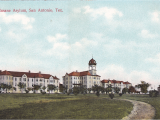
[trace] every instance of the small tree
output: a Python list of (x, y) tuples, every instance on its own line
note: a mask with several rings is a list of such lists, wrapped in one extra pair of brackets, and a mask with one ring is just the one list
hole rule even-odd
[(20, 83), (19, 81), (18, 86), (21, 91), (21, 93), (24, 91), (22, 91), (26, 86), (26, 84), (21, 82)]
[(6, 92), (7, 94), (7, 89), (8, 85), (3, 83), (1, 83), (1, 87), (3, 90), (3, 92), (6, 88)]
[(152, 97), (157, 97), (159, 93), (158, 91), (154, 90), (150, 90), (149, 92), (149, 96)]
[(115, 87), (114, 89), (115, 93), (117, 93), (118, 94), (120, 90), (120, 88), (119, 87)]
[(49, 94), (51, 93), (49, 92), (56, 89), (56, 86), (52, 84), (48, 84), (47, 89), (48, 87)]
[(32, 89), (33, 88), (29, 87), (27, 88), (28, 92), (29, 93)]
[(112, 86), (113, 85), (109, 84), (106, 91), (111, 92), (112, 92)]
[(35, 94), (35, 91), (39, 90), (41, 87), (40, 85), (35, 85), (37, 84), (33, 85), (33, 86), (32, 90), (34, 91)]
[(100, 90), (102, 94), (105, 92), (105, 88), (104, 87), (100, 87)]
[(69, 95), (72, 93), (72, 89), (69, 89), (68, 93), (66, 94)]
[(93, 88), (92, 89), (96, 92), (97, 97), (101, 96), (100, 95), (101, 86), (95, 85), (91, 87)]
[(151, 84), (144, 82), (146, 81), (141, 81), (141, 84), (136, 85), (136, 87), (141, 88), (141, 92), (146, 94), (148, 91), (149, 90), (147, 90), (150, 85)]
[(7, 89), (10, 90), (12, 87), (12, 85), (7, 85)]
[(43, 85), (42, 90), (45, 91), (46, 87), (44, 86)]
[(135, 93), (135, 88), (132, 86), (130, 86), (128, 90), (129, 93)]
[(90, 93), (92, 89), (90, 88), (89, 88), (86, 90), (90, 92), (88, 93)]
[[(16, 87), (14, 87), (11, 89), (15, 91), (16, 91)], [(12, 91), (12, 92), (13, 92), (14, 91)]]
[(73, 87), (73, 93), (76, 97), (79, 93), (80, 92), (79, 87)]
[(125, 93), (128, 92), (128, 88), (123, 88), (122, 91), (123, 94), (127, 94)]

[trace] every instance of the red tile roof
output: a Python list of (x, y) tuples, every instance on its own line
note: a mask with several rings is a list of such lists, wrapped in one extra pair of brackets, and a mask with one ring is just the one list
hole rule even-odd
[[(28, 78), (43, 78), (48, 79), (53, 75), (47, 74), (34, 73), (28, 72), (24, 72), (10, 71), (2, 71), (4, 72), (0, 72), (0, 75), (10, 75), (16, 77), (21, 77), (25, 74)], [(53, 76), (53, 78), (58, 80), (60, 79), (55, 76)]]
[(6, 71), (1, 72), (1, 75), (11, 75), (8, 71), (4, 70)]
[(72, 72), (68, 74), (67, 72), (66, 75), (73, 76), (87, 76), (85, 75), (92, 76), (97, 76), (101, 77), (98, 75), (91, 75), (89, 71), (85, 71), (79, 72), (75, 71), (77, 72)]
[(82, 72), (72, 72), (69, 74), (67, 75), (72, 76), (79, 76), (92, 75), (88, 72), (90, 71), (84, 71)]

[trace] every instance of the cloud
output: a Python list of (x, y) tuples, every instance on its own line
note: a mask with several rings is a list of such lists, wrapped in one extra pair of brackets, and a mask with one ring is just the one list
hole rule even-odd
[(143, 29), (139, 35), (144, 38), (150, 38), (151, 39), (157, 37), (159, 35), (151, 33), (147, 30)]
[(160, 12), (159, 11), (155, 11), (151, 13), (150, 12), (151, 18), (151, 20), (154, 22), (159, 23), (160, 21)]
[(7, 24), (14, 23), (21, 23), (22, 24), (24, 29), (31, 29), (32, 27), (32, 25), (31, 25), (35, 20), (35, 19), (31, 17), (27, 17), (26, 15), (20, 14), (16, 14), (8, 15), (5, 13), (1, 12), (0, 15), (0, 17), (2, 21), (3, 22)]
[(1, 29), (0, 27), (0, 31), (1, 33)]
[(102, 7), (103, 8), (94, 9), (89, 6), (85, 6), (84, 9), (84, 11), (85, 9), (84, 14), (90, 14), (92, 17), (97, 18), (99, 16), (105, 16), (106, 19), (111, 20), (114, 18), (112, 17), (119, 16), (117, 17), (122, 17), (123, 16), (122, 12), (121, 12), (114, 8)]
[(104, 16), (107, 20), (112, 20), (115, 16), (122, 17), (123, 15), (123, 13), (114, 8), (103, 7), (95, 9), (94, 9), (89, 6), (84, 6), (86, 7), (78, 8), (74, 8), (73, 11), (75, 13), (79, 13), (88, 14), (92, 16), (92, 17), (96, 19), (97, 18), (100, 16)]
[(10, 38), (11, 38), (18, 42), (22, 40), (26, 37), (26, 35), (22, 33), (16, 33), (11, 30), (9, 31), (8, 31), (6, 35)]
[(155, 81), (157, 81), (151, 74), (151, 73), (144, 71), (140, 71), (134, 70), (130, 72), (127, 72), (127, 71), (123, 66), (114, 64), (110, 64), (106, 66), (105, 69), (101, 70), (100, 70), (97, 72), (101, 75), (101, 79), (113, 79), (123, 81), (128, 81), (132, 83), (132, 85), (134, 85), (138, 84), (142, 81), (145, 81), (152, 84), (155, 83), (159, 84)]
[(54, 36), (48, 36), (47, 39), (49, 42), (57, 42), (58, 40), (67, 39), (67, 35), (65, 34), (61, 34), (59, 33)]
[[(68, 39), (67, 34), (61, 34), (59, 33), (54, 36), (49, 36), (47, 37), (47, 41), (52, 44), (52, 47), (46, 51), (47, 55), (54, 55), (65, 58), (66, 57), (70, 55), (70, 54), (74, 55), (74, 54), (78, 55), (76, 54), (81, 53), (87, 49), (89, 48), (87, 47), (92, 47), (97, 45), (98, 43), (98, 42), (94, 40), (90, 40), (86, 38), (82, 38), (81, 40), (73, 42), (70, 42)], [(79, 52), (80, 50), (81, 52)]]
[(151, 62), (152, 63), (159, 64), (160, 66), (160, 53), (159, 53), (153, 58), (148, 58), (144, 60), (147, 62)]

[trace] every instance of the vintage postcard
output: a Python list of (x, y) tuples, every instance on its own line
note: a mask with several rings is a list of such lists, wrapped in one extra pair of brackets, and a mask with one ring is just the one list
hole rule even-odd
[(126, 0), (122, 1), (114, 0), (0, 0), (0, 91), (0, 119), (160, 119), (160, 45), (160, 1), (156, 0)]

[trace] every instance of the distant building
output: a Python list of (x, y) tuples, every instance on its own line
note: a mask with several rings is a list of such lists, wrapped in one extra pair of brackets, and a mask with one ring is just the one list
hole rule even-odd
[(127, 82), (115, 80), (111, 80), (109, 79), (107, 80), (105, 79), (101, 81), (103, 87), (106, 88), (110, 85), (112, 85), (112, 88), (116, 87), (120, 88), (120, 92), (122, 92), (123, 88), (128, 88), (128, 90), (131, 85), (132, 87), (132, 84), (127, 81)]
[(63, 85), (68, 89), (72, 89), (75, 86), (81, 86), (81, 85), (87, 88), (92, 88), (92, 86), (97, 85), (103, 86), (105, 89), (110, 83), (112, 86), (113, 87), (119, 87), (122, 93), (122, 89), (126, 87), (128, 88), (133, 85), (132, 84), (128, 82), (113, 80), (105, 80), (105, 79), (101, 81), (100, 78), (102, 76), (98, 75), (97, 74), (96, 66), (97, 64), (96, 62), (93, 58), (89, 61), (88, 66), (89, 67), (87, 71), (78, 72), (77, 70), (70, 73), (66, 73), (65, 76), (62, 77), (63, 81)]
[[(0, 71), (0, 84), (2, 83), (6, 84), (11, 85), (16, 88), (16, 91), (12, 91), (15, 93), (19, 93), (21, 92), (18, 86), (18, 83), (21, 82), (26, 84), (26, 88), (30, 87), (31, 89), (33, 85), (41, 85), (42, 87), (45, 86), (46, 88), (48, 84), (52, 84), (56, 86), (58, 89), (59, 87), (59, 79), (55, 76), (48, 74), (42, 74), (41, 72), (37, 73), (31, 73), (30, 71), (28, 72), (20, 72), (12, 71), (8, 71), (4, 70), (6, 71)], [(51, 91), (52, 94), (55, 91)], [(45, 90), (47, 93), (47, 87), (46, 90)], [(38, 93), (41, 91), (37, 91)], [(31, 93), (33, 92), (32, 90)], [(23, 92), (25, 92), (24, 90)], [(2, 92), (2, 89), (1, 90)]]
[(102, 76), (97, 75), (96, 64), (97, 64), (95, 60), (92, 58), (89, 62), (88, 64), (89, 70), (80, 72), (76, 71), (74, 71), (70, 73), (66, 73), (65, 76), (62, 77), (63, 81), (63, 85), (66, 87), (68, 88), (66, 89), (71, 89), (75, 86), (79, 86), (81, 85), (87, 88), (91, 88), (94, 84), (100, 85), (101, 84), (100, 81), (100, 77)]

